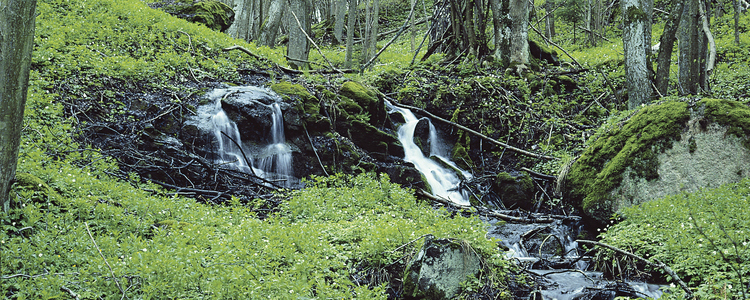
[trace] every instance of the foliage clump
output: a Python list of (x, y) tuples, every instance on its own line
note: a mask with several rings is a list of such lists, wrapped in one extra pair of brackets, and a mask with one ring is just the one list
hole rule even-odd
[[(750, 259), (750, 213), (747, 209), (750, 203), (750, 178), (737, 183), (727, 184), (714, 189), (702, 189), (694, 193), (685, 193), (669, 196), (621, 210), (624, 221), (610, 227), (601, 236), (603, 242), (624, 249), (628, 249), (638, 255), (653, 261), (660, 261), (671, 267), (694, 292), (697, 299), (742, 299), (749, 295), (750, 269), (747, 263)], [(647, 267), (607, 251), (598, 267), (615, 275), (631, 276), (637, 274), (645, 274), (635, 270), (647, 270), (646, 279), (657, 280), (665, 280), (671, 283), (670, 293), (662, 295), (667, 299), (679, 299), (683, 293), (663, 270)]]

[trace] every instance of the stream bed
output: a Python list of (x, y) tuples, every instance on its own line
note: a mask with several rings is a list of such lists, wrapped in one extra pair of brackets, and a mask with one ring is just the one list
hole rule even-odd
[[(613, 299), (617, 297), (646, 298), (659, 298), (662, 294), (661, 285), (639, 282), (612, 280), (605, 279), (601, 272), (592, 271), (591, 258), (581, 251), (575, 238), (581, 230), (580, 217), (552, 217), (546, 216), (545, 220), (553, 220), (552, 222), (536, 223), (516, 223), (502, 221), (496, 218), (482, 218), (490, 225), (487, 236), (500, 239), (503, 246), (507, 248), (506, 256), (510, 259), (515, 260), (536, 283), (536, 290), (532, 291), (529, 299), (567, 300), (572, 299)], [(511, 214), (516, 212), (503, 212)]]

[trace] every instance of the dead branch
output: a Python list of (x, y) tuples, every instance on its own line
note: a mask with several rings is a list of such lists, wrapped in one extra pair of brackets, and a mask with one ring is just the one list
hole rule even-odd
[(125, 292), (121, 286), (114, 273), (112, 268), (104, 256), (101, 250), (98, 246), (92, 234), (91, 233), (89, 226), (87, 222), (85, 222), (86, 229), (89, 236), (91, 238), (92, 242), (103, 260), (108, 267), (115, 283), (118, 288), (122, 293), (122, 295), (121, 299), (123, 299), (127, 296)]
[(670, 267), (661, 262), (657, 260), (657, 264), (635, 254), (629, 252), (610, 245), (599, 242), (587, 240), (576, 240), (580, 243), (589, 244), (606, 248), (627, 256), (641, 261), (652, 267), (659, 268), (663, 270), (679, 283), (679, 284), (686, 293), (688, 299), (693, 298), (693, 294), (689, 288)]
[(411, 106), (398, 103), (393, 99), (381, 93), (385, 97), (391, 101), (393, 105), (412, 110), (417, 111), (434, 119), (470, 133), (490, 142), (491, 143), (497, 145), (524, 155), (539, 158), (551, 160), (559, 160), (559, 158), (538, 154), (534, 153), (518, 148), (512, 146), (489, 137), (478, 132), (461, 125), (439, 117), (423, 109)]

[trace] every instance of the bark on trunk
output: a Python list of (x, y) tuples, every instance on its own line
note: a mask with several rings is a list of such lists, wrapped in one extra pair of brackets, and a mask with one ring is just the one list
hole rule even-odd
[(344, 42), (343, 35), (343, 31), (345, 22), (346, 6), (347, 0), (338, 0), (338, 3), (336, 7), (335, 19), (334, 30), (334, 35), (336, 42), (340, 44)]
[(15, 177), (21, 129), (23, 125), (23, 116), (27, 93), (34, 33), (36, 0), (1, 0), (0, 5), (0, 207), (3, 211), (7, 211), (9, 207), (9, 192), (12, 181)]
[(495, 48), (494, 57), (505, 64), (514, 63), (526, 64), (529, 62), (528, 39), (528, 33), (529, 2), (525, 0), (491, 0), (491, 6), (493, 13), (493, 21), (495, 36)]
[(287, 50), (287, 55), (290, 59), (289, 64), (296, 69), (306, 68), (309, 53), (310, 45), (305, 34), (305, 32), (310, 32), (310, 20), (309, 13), (310, 9), (308, 4), (308, 0), (285, 0), (290, 1), (289, 8), (298, 18), (304, 32), (301, 30), (292, 16), (288, 23), (289, 33), (289, 38)]
[(647, 19), (651, 17), (644, 10), (646, 7), (644, 0), (623, 0), (621, 5), (624, 18), (623, 38), (626, 78), (626, 85), (628, 92), (628, 105), (629, 109), (633, 109), (649, 101), (651, 96), (651, 84), (647, 64), (647, 48), (651, 48), (646, 33)]
[(279, 26), (281, 23), (283, 13), (286, 9), (286, 4), (287, 0), (273, 0), (269, 8), (268, 17), (259, 38), (259, 45), (265, 45), (271, 47), (275, 46), (276, 37), (279, 30)]
[(354, 30), (357, 12), (356, 8), (358, 4), (358, 0), (349, 0), (349, 10), (347, 18), (347, 38), (346, 47), (345, 64), (346, 68), (351, 68), (353, 60), (352, 56), (353, 54), (353, 48)]
[(669, 90), (669, 83), (671, 60), (673, 49), (679, 22), (683, 12), (683, 0), (673, 0), (673, 8), (670, 13), (669, 17), (666, 21), (664, 31), (660, 39), (659, 53), (657, 59), (657, 69), (655, 79), (657, 89), (661, 95), (667, 95)]
[(545, 10), (547, 11), (546, 20), (546, 28), (547, 30), (545, 32), (547, 36), (547, 38), (551, 40), (555, 35), (555, 22), (554, 11), (556, 8), (554, 0), (548, 0), (545, 5)]
[(701, 84), (703, 81), (703, 76), (705, 69), (705, 63), (707, 43), (705, 36), (700, 28), (700, 21), (698, 5), (698, 0), (689, 0), (685, 2), (682, 16), (678, 31), (679, 66), (678, 87), (679, 95), (697, 94), (705, 88)]

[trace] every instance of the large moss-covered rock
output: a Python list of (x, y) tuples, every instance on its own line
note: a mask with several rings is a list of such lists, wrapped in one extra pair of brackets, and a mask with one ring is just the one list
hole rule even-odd
[(750, 152), (748, 140), (750, 133), (750, 109), (740, 103), (726, 100), (704, 99), (694, 104), (678, 101), (671, 101), (643, 108), (625, 123), (615, 127), (592, 143), (573, 165), (568, 176), (570, 200), (587, 215), (600, 222), (606, 221), (621, 208), (684, 191), (693, 191), (703, 187), (715, 187), (728, 182), (735, 182), (750, 175)]
[(209, 28), (219, 31), (226, 31), (234, 21), (235, 13), (233, 9), (226, 4), (219, 1), (207, 0), (209, 1), (199, 1), (181, 0), (176, 2), (164, 1), (151, 4), (152, 7), (161, 8), (168, 13), (187, 20), (191, 22), (200, 23), (205, 25)]
[(359, 106), (363, 108), (364, 112), (368, 113), (370, 117), (370, 123), (377, 126), (377, 124), (382, 124), (386, 117), (386, 113), (384, 101), (378, 98), (376, 94), (362, 85), (353, 81), (348, 81), (343, 84), (339, 91), (340, 95), (348, 98), (356, 102)]
[(428, 235), (422, 248), (408, 265), (403, 281), (404, 297), (408, 299), (452, 299), (460, 290), (460, 283), (466, 280), (468, 276), (477, 274), (482, 266), (479, 256), (460, 241), (448, 239), (435, 239), (433, 235)]

